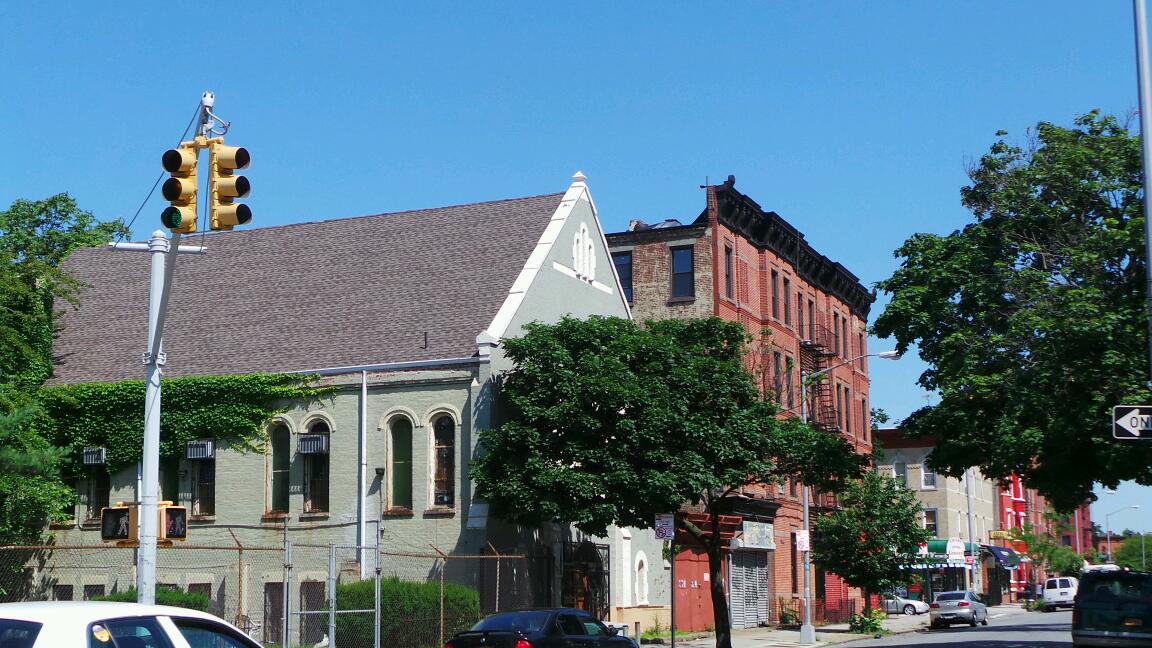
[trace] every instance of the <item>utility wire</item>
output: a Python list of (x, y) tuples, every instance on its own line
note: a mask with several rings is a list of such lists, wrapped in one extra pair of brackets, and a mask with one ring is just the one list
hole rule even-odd
[[(135, 221), (148, 202), (163, 178), (165, 173), (162, 170), (149, 192), (127, 225), (127, 229), (129, 234)], [(200, 113), (201, 108), (198, 101), (196, 110), (188, 124), (184, 130), (177, 144), (184, 139), (195, 122)], [(125, 234), (121, 233), (117, 239), (117, 243), (121, 242)]]

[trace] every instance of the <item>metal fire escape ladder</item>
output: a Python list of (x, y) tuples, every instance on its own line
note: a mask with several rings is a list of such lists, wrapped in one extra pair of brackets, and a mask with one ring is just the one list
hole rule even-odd
[[(827, 327), (813, 322), (809, 327), (809, 336), (800, 343), (800, 363), (805, 377), (830, 368), (836, 356), (833, 334)], [(830, 375), (824, 374), (816, 383), (805, 388), (808, 405), (810, 422), (817, 428), (831, 432), (839, 432), (840, 428), (834, 401), (832, 380)]]

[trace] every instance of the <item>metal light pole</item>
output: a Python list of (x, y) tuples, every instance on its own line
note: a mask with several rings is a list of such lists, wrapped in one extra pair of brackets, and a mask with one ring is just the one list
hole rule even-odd
[[(812, 623), (811, 608), (812, 602), (810, 585), (811, 563), (810, 557), (811, 549), (810, 518), (810, 490), (808, 485), (804, 484), (802, 490), (802, 509), (803, 513), (802, 526), (807, 538), (807, 548), (803, 552), (803, 593), (804, 611), (799, 640), (801, 644), (816, 644), (816, 636), (815, 629)], [(801, 401), (801, 421), (808, 423), (807, 400), (807, 388), (806, 381), (823, 375), (833, 370), (850, 364), (865, 357), (875, 357), (894, 360), (899, 359), (900, 354), (894, 350), (871, 354), (864, 354), (838, 364), (805, 376), (802, 365), (800, 369)]]
[[(972, 469), (968, 468), (965, 472), (965, 482), (967, 505), (968, 542), (972, 545), (978, 546), (975, 542), (974, 530), (973, 507), (973, 494), (972, 490), (973, 474)], [(970, 580), (971, 584), (971, 589), (979, 593), (981, 587), (979, 563), (978, 558), (980, 553), (978, 548), (972, 551), (973, 555), (973, 562), (970, 570), (966, 570), (966, 580)]]
[[(1152, 264), (1152, 202), (1148, 198), (1152, 193), (1152, 174), (1149, 169), (1152, 164), (1152, 82), (1148, 62), (1148, 45), (1147, 12), (1144, 0), (1133, 0), (1133, 7), (1135, 27), (1138, 80), (1138, 88), (1142, 149), (1142, 164), (1143, 186), (1145, 199), (1143, 207), (1145, 231), (1145, 246), (1146, 262)], [(1150, 377), (1152, 377), (1152, 273), (1148, 273), (1147, 282), (1147, 300), (1149, 343), (1149, 357)]]
[(1139, 509), (1140, 505), (1128, 505), (1105, 515), (1106, 527), (1108, 562), (1113, 563), (1114, 562), (1112, 549), (1110, 525), (1110, 517), (1115, 514), (1128, 509)]

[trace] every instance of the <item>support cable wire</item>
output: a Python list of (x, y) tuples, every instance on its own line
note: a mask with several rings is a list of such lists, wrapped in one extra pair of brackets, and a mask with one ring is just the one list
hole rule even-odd
[[(130, 234), (133, 224), (154, 193), (156, 189), (164, 178), (165, 172), (162, 170), (149, 192), (127, 225), (127, 229)], [(192, 127), (200, 113), (201, 108), (198, 102), (196, 111), (184, 130), (179, 141), (183, 141)], [(117, 239), (116, 244), (123, 241), (124, 234), (122, 232)]]

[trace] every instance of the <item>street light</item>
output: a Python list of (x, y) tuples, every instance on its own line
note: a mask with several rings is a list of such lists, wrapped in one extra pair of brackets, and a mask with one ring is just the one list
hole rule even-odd
[(1141, 507), (1137, 504), (1136, 504), (1123, 507), (1105, 515), (1106, 527), (1108, 563), (1113, 563), (1114, 559), (1112, 551), (1110, 524), (1109, 520), (1111, 516), (1122, 511), (1130, 509), (1138, 509)]
[[(811, 562), (810, 558), (811, 546), (810, 523), (810, 487), (804, 483), (802, 490), (803, 528), (807, 537), (807, 548), (803, 552), (803, 588), (804, 616), (800, 631), (800, 644), (816, 644), (816, 636), (815, 629), (812, 623), (811, 610), (812, 605), (810, 583)], [(801, 398), (801, 421), (808, 423), (806, 381), (820, 376), (841, 367), (849, 365), (865, 357), (875, 357), (892, 360), (896, 360), (901, 357), (901, 353), (895, 350), (891, 350), (872, 354), (863, 354), (822, 370), (814, 372), (806, 377), (801, 365), (800, 372)]]

